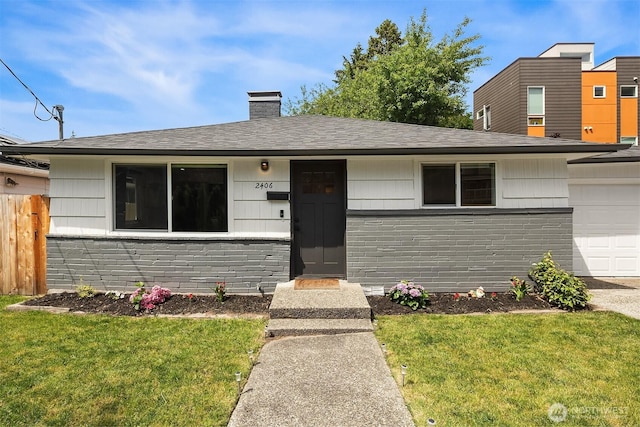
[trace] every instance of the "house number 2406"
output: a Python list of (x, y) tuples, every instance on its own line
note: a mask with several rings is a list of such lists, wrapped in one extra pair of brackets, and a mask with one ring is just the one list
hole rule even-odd
[(255, 189), (272, 189), (273, 187), (273, 183), (271, 182), (256, 182), (255, 185)]

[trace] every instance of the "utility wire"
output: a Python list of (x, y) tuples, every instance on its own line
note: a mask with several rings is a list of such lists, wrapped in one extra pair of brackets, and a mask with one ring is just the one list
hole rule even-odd
[[(44, 104), (27, 85), (23, 82), (5, 62), (0, 58), (0, 61), (8, 70), (30, 93), (35, 99), (36, 103), (34, 107), (34, 116), (38, 119), (42, 121), (48, 121), (52, 118), (58, 119), (59, 118), (44, 105)], [(37, 108), (39, 103), (51, 116), (47, 119), (42, 119), (36, 114)]]

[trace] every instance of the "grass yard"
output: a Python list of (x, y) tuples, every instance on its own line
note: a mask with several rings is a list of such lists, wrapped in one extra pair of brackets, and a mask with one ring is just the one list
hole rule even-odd
[[(376, 336), (388, 349), (388, 362), (395, 378), (401, 383), (401, 364), (407, 364), (406, 384), (402, 391), (418, 426), (425, 426), (429, 418), (434, 418), (438, 426), (471, 426), (488, 425), (511, 426), (636, 426), (640, 425), (640, 321), (613, 313), (601, 312), (581, 312), (552, 315), (413, 316), (386, 316), (379, 319)], [(563, 404), (566, 409), (566, 420), (561, 423), (552, 422), (548, 415), (548, 408), (555, 403)], [(553, 415), (563, 417), (563, 407), (557, 406)]]
[(226, 425), (236, 401), (237, 386), (234, 373), (240, 370), (246, 380), (250, 367), (247, 350), (253, 348), (257, 352), (263, 343), (264, 320), (203, 320), (66, 315), (55, 315), (42, 312), (7, 312), (3, 307), (25, 299), (21, 297), (0, 296), (0, 425), (23, 426), (45, 425), (156, 426)]

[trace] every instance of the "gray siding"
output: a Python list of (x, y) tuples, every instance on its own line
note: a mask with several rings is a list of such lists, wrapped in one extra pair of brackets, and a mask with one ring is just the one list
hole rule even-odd
[(563, 138), (582, 140), (582, 86), (581, 58), (537, 58), (522, 61), (520, 71), (521, 115), (521, 119), (525, 126), (526, 135), (527, 101), (527, 86), (545, 86), (545, 136), (551, 136), (557, 133)]
[(74, 289), (81, 281), (103, 291), (110, 290), (132, 291), (139, 280), (150, 286), (157, 284), (169, 288), (174, 292), (185, 293), (212, 293), (216, 282), (224, 281), (229, 293), (256, 293), (258, 283), (267, 292), (272, 292), (277, 282), (289, 281), (290, 242), (277, 240), (237, 240), (233, 241), (194, 239), (185, 240), (118, 238), (91, 238), (48, 236), (47, 241), (47, 285), (49, 289)]
[[(621, 123), (620, 98), (620, 85), (631, 85), (638, 84), (633, 81), (634, 77), (640, 78), (640, 57), (617, 57), (616, 60), (617, 82), (617, 88), (616, 99), (618, 99), (617, 114), (617, 127), (616, 131), (617, 139), (616, 143), (620, 141), (621, 133), (620, 125)], [(636, 136), (640, 136), (640, 104), (637, 119), (637, 125)], [(637, 103), (640, 99), (640, 95), (636, 100)]]
[(475, 114), (485, 105), (491, 105), (491, 131), (495, 132), (527, 135), (527, 86), (545, 86), (545, 136), (559, 134), (563, 138), (581, 140), (581, 113), (582, 109), (581, 90), (581, 65), (580, 58), (520, 58), (503, 70), (474, 92), (474, 130), (482, 130), (482, 120), (476, 120)]
[(425, 286), (430, 292), (464, 292), (482, 285), (488, 291), (506, 290), (510, 287), (509, 279), (513, 274), (525, 279), (532, 263), (539, 261), (546, 251), (552, 251), (554, 259), (562, 267), (570, 270), (572, 265), (572, 210), (568, 208), (557, 209), (497, 210), (441, 211), (406, 212), (402, 215), (389, 215), (379, 211), (363, 212), (350, 212), (347, 219), (347, 276), (349, 281), (358, 282), (365, 286), (371, 285), (384, 286), (387, 290), (400, 280), (413, 280)]
[(521, 112), (520, 104), (521, 104), (519, 89), (519, 74), (520, 62), (516, 61), (510, 65), (474, 92), (474, 130), (479, 131), (483, 131), (483, 119), (477, 119), (476, 113), (486, 105), (490, 106), (491, 112), (491, 131), (494, 132), (527, 135), (526, 124), (520, 116)]

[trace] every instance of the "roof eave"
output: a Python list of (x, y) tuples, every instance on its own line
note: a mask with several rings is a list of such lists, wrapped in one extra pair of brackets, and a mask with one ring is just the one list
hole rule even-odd
[(333, 149), (296, 149), (276, 150), (272, 149), (252, 150), (188, 150), (166, 149), (126, 149), (88, 148), (38, 147), (28, 147), (20, 146), (4, 147), (4, 153), (18, 155), (76, 155), (133, 156), (139, 155), (150, 156), (197, 156), (242, 157), (263, 156), (278, 157), (323, 156), (396, 155), (436, 155), (459, 154), (549, 154), (572, 153), (603, 153), (614, 152), (620, 149), (617, 145), (579, 144), (563, 145), (505, 146), (506, 145), (473, 147), (468, 146), (458, 147), (412, 147), (390, 148), (355, 148)]

